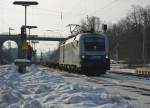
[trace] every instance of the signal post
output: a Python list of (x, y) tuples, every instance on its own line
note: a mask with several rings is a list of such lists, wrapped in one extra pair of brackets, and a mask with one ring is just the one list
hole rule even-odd
[(29, 43), (27, 41), (27, 37), (26, 28), (30, 26), (27, 26), (27, 7), (31, 5), (38, 5), (38, 2), (34, 1), (14, 1), (13, 4), (16, 5), (20, 5), (25, 7), (25, 25), (21, 27), (21, 39), (22, 43), (21, 50), (21, 58), (15, 60), (15, 63), (18, 67), (18, 71), (21, 73), (25, 73), (26, 71), (26, 66), (30, 66), (31, 65), (31, 61), (29, 60), (27, 60), (27, 56), (29, 47)]

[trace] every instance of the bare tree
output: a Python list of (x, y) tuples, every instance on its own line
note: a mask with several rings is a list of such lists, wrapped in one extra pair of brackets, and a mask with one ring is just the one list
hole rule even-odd
[(99, 18), (94, 16), (89, 17), (88, 15), (86, 18), (81, 20), (81, 24), (80, 27), (81, 25), (80, 32), (96, 32), (94, 33), (100, 32), (100, 28), (101, 22)]
[[(141, 63), (143, 58), (142, 57), (142, 51), (144, 51), (145, 57), (145, 60), (146, 58), (147, 62), (150, 62), (150, 36), (149, 38), (150, 32), (150, 6), (145, 7), (145, 8), (138, 6), (133, 6), (131, 11), (126, 17), (121, 20), (116, 24), (114, 24), (111, 26), (110, 26), (108, 30), (111, 49), (111, 56), (112, 58), (116, 58), (117, 53), (118, 55), (118, 59), (120, 59), (127, 60), (130, 65), (130, 66), (135, 63)], [(145, 41), (142, 40), (145, 38)], [(144, 45), (145, 47), (142, 46)], [(144, 50), (143, 49), (144, 47)]]

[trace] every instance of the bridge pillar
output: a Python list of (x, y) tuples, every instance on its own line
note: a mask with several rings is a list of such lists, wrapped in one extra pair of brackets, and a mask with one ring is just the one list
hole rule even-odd
[(22, 56), (22, 43), (21, 39), (19, 39), (17, 45), (18, 43), (18, 59), (24, 58)]
[(16, 58), (21, 59), (25, 58), (24, 54), (23, 53), (22, 46), (23, 42), (22, 37), (17, 35), (13, 36), (5, 35), (0, 35), (0, 58), (2, 58), (2, 54), (3, 50), (2, 47), (4, 42), (8, 40), (11, 40), (17, 43), (18, 49), (18, 57)]
[(2, 48), (3, 42), (1, 40), (0, 43), (0, 51)]
[(1, 58), (2, 60), (2, 47), (3, 43), (4, 42), (0, 41), (0, 65), (2, 63)]

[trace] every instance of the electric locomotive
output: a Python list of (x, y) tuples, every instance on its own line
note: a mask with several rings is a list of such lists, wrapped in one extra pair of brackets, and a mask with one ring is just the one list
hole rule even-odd
[(88, 75), (96, 75), (105, 74), (106, 70), (109, 70), (110, 68), (110, 61), (108, 57), (108, 40), (106, 35), (105, 34), (89, 33), (82, 33), (67, 40), (60, 45), (60, 52), (59, 63), (59, 67), (68, 71), (75, 72), (77, 72)]

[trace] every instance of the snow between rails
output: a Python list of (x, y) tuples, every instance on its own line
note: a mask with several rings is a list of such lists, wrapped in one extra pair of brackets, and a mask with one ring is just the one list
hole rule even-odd
[(113, 97), (103, 88), (96, 88), (89, 86), (82, 86), (78, 84), (73, 84), (66, 81), (65, 80), (62, 75), (56, 75), (51, 72), (50, 73), (48, 68), (43, 68), (39, 66), (33, 65), (32, 66), (28, 68), (28, 73), (24, 74), (19, 74), (17, 71), (17, 67), (16, 67), (12, 64), (13, 65), (8, 65), (0, 66), (0, 108), (133, 108), (128, 102), (123, 99), (119, 97)]

